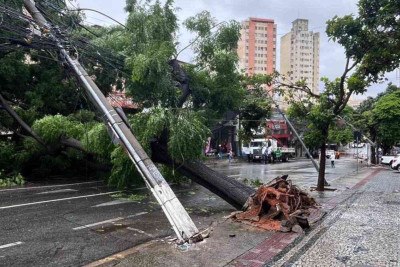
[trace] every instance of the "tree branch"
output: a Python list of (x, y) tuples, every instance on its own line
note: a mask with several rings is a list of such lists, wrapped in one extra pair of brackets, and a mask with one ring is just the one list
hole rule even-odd
[[(198, 39), (202, 36), (198, 35), (197, 37), (186, 46), (179, 51), (176, 55), (174, 59), (177, 59), (180, 53), (182, 52), (191, 46), (198, 41)], [(211, 30), (219, 26), (224, 23), (226, 23), (226, 21), (223, 21), (219, 23), (214, 26), (209, 30)]]
[(345, 87), (344, 85), (347, 75), (359, 62), (358, 60), (354, 61), (352, 65), (349, 68), (350, 61), (350, 57), (348, 57), (346, 61), (346, 63), (345, 70), (340, 79), (339, 89), (340, 91), (339, 100), (335, 106), (334, 110), (334, 114), (339, 114), (345, 107), (353, 91), (349, 91), (345, 99), (344, 100), (345, 94)]
[(8, 104), (1, 94), (0, 95), (0, 103), (2, 106), (17, 123), (28, 133), (41, 145), (48, 150), (48, 148), (44, 141), (32, 130), (30, 126), (23, 121), (19, 116)]

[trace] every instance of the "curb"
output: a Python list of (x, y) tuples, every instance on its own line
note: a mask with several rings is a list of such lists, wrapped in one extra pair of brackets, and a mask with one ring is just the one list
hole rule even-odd
[(137, 253), (143, 250), (144, 250), (154, 244), (157, 243), (157, 240), (151, 240), (151, 241), (139, 245), (126, 250), (120, 252), (109, 256), (105, 258), (95, 261), (85, 265), (82, 266), (85, 267), (93, 267), (110, 266), (115, 265), (112, 263), (117, 263), (133, 254)]

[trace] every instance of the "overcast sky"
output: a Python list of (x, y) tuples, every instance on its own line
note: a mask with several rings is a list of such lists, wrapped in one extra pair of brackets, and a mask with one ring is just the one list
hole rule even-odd
[[(291, 27), (291, 22), (298, 18), (309, 19), (309, 30), (316, 32), (320, 32), (321, 36), (320, 53), (320, 76), (332, 79), (341, 75), (344, 67), (344, 50), (339, 45), (329, 41), (325, 33), (326, 21), (336, 15), (341, 16), (348, 14), (357, 14), (357, 0), (351, 0), (249, 0), (245, 1), (237, 0), (175, 0), (176, 7), (180, 8), (177, 13), (180, 22), (204, 10), (208, 10), (219, 21), (225, 21), (234, 20), (241, 21), (251, 17), (267, 18), (274, 19), (277, 26), (277, 69), (279, 70), (280, 37), (290, 31)], [(126, 0), (73, 0), (71, 2), (82, 8), (92, 8), (107, 14), (117, 20), (124, 23), (126, 19), (127, 15), (124, 10)], [(396, 77), (396, 71), (387, 75), (388, 81), (383, 84), (372, 86), (368, 91), (367, 95), (375, 96), (378, 92), (383, 91), (389, 81), (397, 85), (399, 81)], [(114, 23), (102, 15), (92, 12), (87, 12), (86, 15), (88, 23), (103, 25), (110, 25)], [(182, 48), (189, 43), (192, 36), (185, 31), (181, 31), (179, 39)], [(180, 59), (186, 61), (190, 61), (192, 57), (192, 52), (186, 51), (180, 55)]]

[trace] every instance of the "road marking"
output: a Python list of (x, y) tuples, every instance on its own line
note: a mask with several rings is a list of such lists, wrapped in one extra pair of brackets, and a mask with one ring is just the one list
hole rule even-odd
[(141, 234), (143, 234), (152, 238), (154, 238), (154, 236), (150, 234), (145, 232), (142, 230), (136, 228), (128, 227), (126, 229), (137, 232)]
[(24, 243), (22, 242), (18, 241), (20, 242), (16, 242), (0, 246), (0, 249), (8, 248), (11, 247), (16, 246)]
[(229, 177), (238, 177), (242, 175), (240, 174), (236, 174), (232, 175), (226, 175)]
[(32, 187), (16, 188), (6, 189), (0, 190), (0, 192), (12, 191), (25, 190), (31, 190), (44, 188), (61, 187), (69, 186), (80, 185), (89, 184), (102, 183), (102, 181), (94, 181), (92, 182), (88, 182), (76, 183), (66, 184), (56, 185), (40, 186)]
[(8, 206), (0, 207), (0, 210), (14, 208), (26, 206), (30, 206), (35, 205), (47, 203), (56, 202), (62, 201), (69, 200), (84, 198), (100, 196), (104, 195), (108, 195), (118, 193), (121, 191), (112, 191), (114, 192), (109, 192), (96, 194), (79, 196), (66, 198), (56, 199), (43, 201), (27, 203), (14, 205)]
[(120, 217), (107, 220), (90, 224), (84, 225), (77, 227), (73, 228), (73, 230), (80, 230), (93, 227), (93, 226), (97, 226), (100, 225), (114, 222), (128, 218), (130, 218), (146, 214), (149, 212), (141, 212), (136, 214), (135, 214), (127, 216), (128, 217)]
[(76, 192), (79, 190), (71, 189), (62, 189), (58, 190), (48, 191), (37, 193), (35, 193), (39, 195), (44, 194), (54, 194), (58, 193), (71, 192)]
[(91, 207), (100, 207), (116, 205), (130, 203), (134, 202), (134, 201), (126, 199), (118, 199), (120, 200), (115, 200), (103, 203), (93, 206)]
[(117, 221), (124, 219), (123, 217), (117, 217), (119, 218), (115, 218), (99, 222), (85, 225), (78, 227), (73, 228), (73, 230), (79, 230), (89, 228), (95, 226), (102, 225), (100, 224), (105, 224)]
[(126, 218), (131, 218), (143, 215), (149, 213), (147, 212), (139, 212), (139, 213), (127, 216)]

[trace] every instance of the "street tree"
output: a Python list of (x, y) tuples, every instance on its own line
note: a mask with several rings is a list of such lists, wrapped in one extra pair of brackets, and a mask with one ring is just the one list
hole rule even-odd
[(384, 153), (388, 153), (391, 147), (399, 143), (400, 141), (400, 127), (399, 123), (400, 109), (400, 91), (398, 87), (397, 90), (387, 94), (379, 98), (375, 104), (371, 112), (371, 120), (372, 124), (376, 126), (375, 128), (378, 141), (382, 147)]
[(306, 95), (300, 101), (296, 101), (296, 94), (290, 94), (291, 102), (304, 102), (305, 105), (309, 105), (308, 117), (318, 134), (315, 138), (318, 142), (321, 153), (317, 187), (320, 192), (324, 190), (326, 151), (326, 144), (328, 140), (329, 130), (333, 124), (346, 107), (351, 95), (365, 93), (369, 85), (382, 80), (386, 72), (392, 71), (400, 65), (400, 32), (398, 11), (400, 3), (396, 0), (360, 0), (358, 4), (358, 15), (348, 15), (341, 17), (336, 16), (327, 22), (326, 32), (329, 38), (343, 46), (345, 50), (346, 61), (343, 73), (340, 77), (331, 81), (326, 78), (322, 79), (324, 86), (323, 93), (315, 94), (305, 84), (305, 80), (294, 83), (283, 81), (278, 84), (281, 88), (297, 90)]
[[(352, 120), (355, 127), (366, 135), (375, 143), (383, 149), (383, 153), (388, 153), (389, 148), (397, 142), (399, 142), (398, 137), (396, 138), (396, 124), (395, 122), (398, 117), (396, 113), (396, 101), (391, 101), (391, 97), (386, 98), (387, 95), (391, 95), (400, 90), (398, 87), (390, 83), (384, 92), (379, 93), (376, 97), (369, 97), (360, 104), (355, 111), (352, 117)], [(371, 147), (371, 155), (372, 163), (378, 163), (376, 160), (376, 149)], [(386, 114), (382, 114), (385, 104), (389, 107)], [(385, 139), (382, 134), (386, 135)], [(389, 127), (389, 125), (393, 125), (393, 127)], [(376, 104), (379, 102), (379, 106)], [(384, 119), (383, 116), (387, 116)]]

